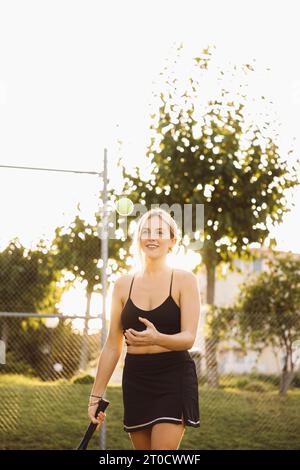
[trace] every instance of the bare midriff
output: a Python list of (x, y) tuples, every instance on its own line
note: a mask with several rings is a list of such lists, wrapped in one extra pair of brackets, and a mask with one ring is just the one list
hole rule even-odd
[(138, 346), (128, 345), (127, 348), (127, 352), (130, 354), (150, 354), (163, 352), (172, 351), (169, 349), (165, 348), (161, 346), (156, 345), (146, 346)]

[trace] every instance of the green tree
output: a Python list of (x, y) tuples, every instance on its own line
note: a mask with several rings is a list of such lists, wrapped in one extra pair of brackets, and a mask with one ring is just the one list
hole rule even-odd
[(237, 304), (229, 310), (234, 311), (238, 321), (240, 333), (246, 344), (257, 346), (261, 349), (267, 345), (280, 348), (284, 353), (284, 359), (279, 394), (285, 395), (294, 377), (295, 371), (295, 366), (293, 358), (293, 344), (300, 337), (300, 260), (289, 254), (284, 256), (276, 256), (268, 262), (269, 269), (265, 272), (260, 273), (252, 282), (243, 283)]
[(64, 290), (58, 284), (61, 278), (61, 274), (59, 270), (55, 269), (53, 255), (41, 239), (38, 243), (36, 249), (32, 250), (25, 248), (20, 242), (18, 238), (14, 238), (0, 254), (0, 311), (14, 312), (49, 313), (58, 312), (56, 305), (60, 300)]
[[(129, 196), (134, 203), (143, 201), (149, 209), (152, 204), (165, 204), (170, 207), (174, 204), (204, 204), (204, 223), (203, 244), (201, 250), (202, 259), (206, 269), (207, 282), (206, 301), (210, 309), (215, 303), (215, 279), (217, 267), (225, 260), (232, 269), (232, 260), (237, 257), (251, 258), (250, 245), (254, 243), (262, 245), (269, 235), (270, 223), (280, 223), (285, 212), (289, 210), (286, 199), (287, 191), (299, 183), (294, 165), (290, 170), (287, 160), (280, 152), (268, 120), (261, 124), (250, 123), (246, 117), (246, 95), (237, 91), (235, 99), (228, 99), (229, 93), (223, 86), (218, 96), (200, 108), (194, 96), (201, 96), (201, 86), (194, 78), (190, 78), (190, 87), (183, 94), (179, 103), (177, 94), (178, 78), (167, 79), (168, 92), (161, 92), (159, 108), (152, 116), (153, 122), (151, 126), (152, 135), (147, 151), (147, 157), (153, 168), (150, 180), (144, 181), (137, 166), (135, 175), (128, 174), (123, 166), (123, 176), (125, 181), (123, 193)], [(207, 335), (205, 339), (208, 382), (210, 386), (218, 387), (218, 380), (216, 353), (217, 340), (213, 337)], [(201, 77), (209, 69), (211, 52), (207, 48), (194, 61), (194, 67)], [(251, 66), (244, 66), (243, 73), (253, 73)], [(220, 70), (220, 83), (225, 73)], [(195, 234), (191, 233), (189, 238), (194, 241)], [(258, 109), (262, 103), (256, 103)]]
[[(64, 290), (59, 284), (61, 277), (61, 272), (55, 268), (52, 254), (41, 239), (38, 243), (36, 249), (32, 250), (25, 248), (16, 237), (8, 245), (0, 254), (0, 312), (32, 313), (58, 313), (57, 305), (60, 301)], [(1, 339), (5, 341), (8, 361), (3, 371), (10, 367), (12, 371), (22, 363), (25, 370), (30, 363), (33, 369), (35, 358), (33, 353), (31, 363), (24, 350), (30, 347), (32, 351), (36, 351), (36, 344), (33, 336), (23, 334), (29, 327), (35, 330), (38, 336), (43, 320), (28, 317), (16, 318), (0, 317), (0, 324)]]
[[(101, 239), (99, 236), (97, 222), (94, 226), (90, 224), (77, 215), (68, 227), (58, 227), (55, 231), (55, 236), (52, 242), (52, 249), (55, 256), (55, 263), (56, 267), (66, 274), (67, 272), (72, 274), (71, 280), (65, 279), (69, 286), (77, 280), (81, 282), (85, 283), (86, 295), (86, 306), (84, 328), (82, 339), (82, 346), (80, 364), (80, 369), (85, 369), (88, 361), (88, 324), (90, 313), (91, 298), (93, 293), (102, 293), (101, 277), (100, 272), (102, 260), (101, 259)], [(126, 269), (125, 256), (120, 253), (121, 249), (126, 251), (126, 243), (122, 238), (108, 239), (108, 250), (109, 254), (108, 267), (108, 282), (112, 282), (117, 270), (121, 268)]]

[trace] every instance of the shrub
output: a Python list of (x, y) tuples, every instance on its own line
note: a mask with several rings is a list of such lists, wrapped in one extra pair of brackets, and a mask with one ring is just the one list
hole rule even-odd
[(299, 388), (300, 388), (300, 372), (297, 372), (295, 375), (291, 385), (294, 387)]
[(263, 393), (268, 391), (268, 390), (267, 386), (263, 383), (258, 381), (251, 381), (253, 382), (249, 382), (244, 388), (244, 390), (248, 391), (253, 392)]
[(242, 389), (246, 387), (250, 382), (249, 378), (241, 378), (236, 380), (236, 387)]
[(278, 387), (280, 383), (280, 375), (272, 374), (254, 373), (255, 372), (251, 373), (249, 377), (252, 379), (264, 382), (276, 386), (274, 387)]
[(6, 363), (0, 366), (0, 373), (7, 374), (11, 373), (16, 374), (20, 374), (32, 377), (36, 374), (34, 370), (29, 363), (24, 360), (23, 360), (16, 356), (16, 354), (12, 351), (8, 351), (6, 354)]
[(78, 376), (73, 379), (72, 382), (75, 384), (93, 384), (94, 382), (94, 377), (89, 374), (85, 374), (85, 375)]

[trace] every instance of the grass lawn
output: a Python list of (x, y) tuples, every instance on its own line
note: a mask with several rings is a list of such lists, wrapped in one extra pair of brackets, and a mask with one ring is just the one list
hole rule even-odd
[[(187, 427), (179, 449), (300, 449), (300, 389), (291, 389), (285, 399), (279, 398), (277, 390), (269, 390), (264, 393), (251, 392), (234, 388), (226, 388), (215, 390), (208, 390), (202, 384), (199, 388), (200, 407), (202, 424), (200, 428)], [(91, 385), (75, 384), (68, 382), (44, 383), (39, 380), (10, 375), (0, 375), (0, 449), (74, 449), (80, 441), (88, 422), (86, 405)], [(129, 436), (123, 429), (123, 407), (121, 387), (108, 386), (107, 397), (111, 403), (107, 411), (106, 421), (107, 437), (107, 449), (131, 449), (132, 445)], [(97, 450), (99, 434), (95, 433), (88, 448)]]

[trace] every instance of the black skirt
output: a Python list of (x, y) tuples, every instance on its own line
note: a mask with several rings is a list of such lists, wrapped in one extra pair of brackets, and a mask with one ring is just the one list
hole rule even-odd
[(188, 351), (183, 351), (171, 351), (149, 354), (126, 354), (124, 364), (122, 379), (123, 402), (124, 408), (123, 427), (126, 432), (131, 432), (146, 429), (157, 423), (166, 422), (178, 424), (182, 423), (182, 414), (185, 426), (200, 427), (200, 415), (198, 391), (198, 383), (195, 364)]

